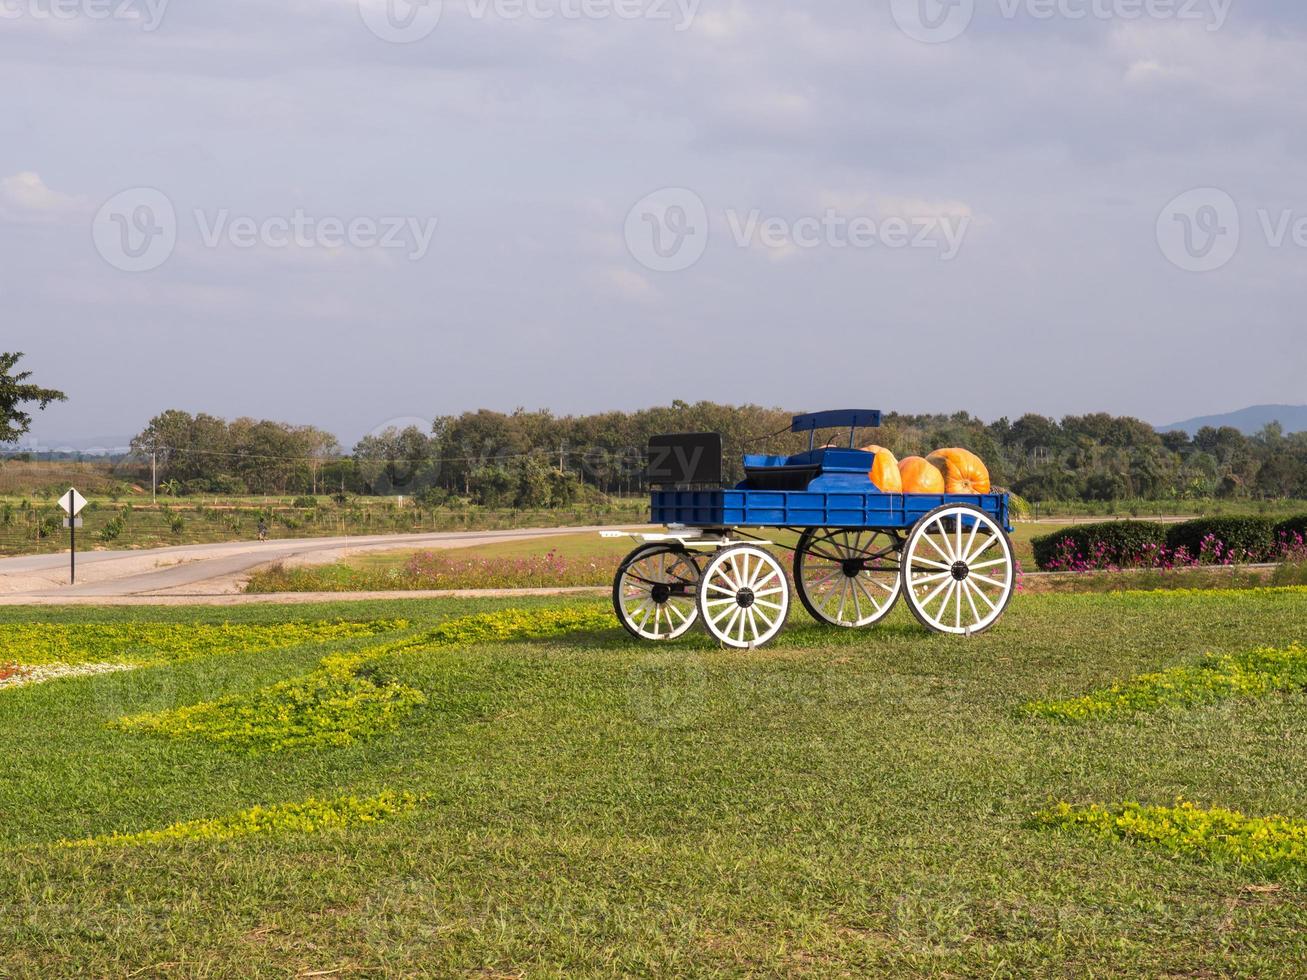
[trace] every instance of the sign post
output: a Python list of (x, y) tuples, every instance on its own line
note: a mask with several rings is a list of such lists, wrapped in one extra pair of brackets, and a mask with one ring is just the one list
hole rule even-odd
[(59, 505), (68, 516), (64, 523), (70, 530), (70, 584), (75, 584), (76, 556), (75, 540), (76, 536), (76, 529), (82, 522), (77, 516), (85, 506), (87, 502), (76, 489), (71, 489), (58, 501)]

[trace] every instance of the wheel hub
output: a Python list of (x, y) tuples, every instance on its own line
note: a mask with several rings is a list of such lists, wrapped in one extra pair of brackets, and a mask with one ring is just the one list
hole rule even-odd
[(965, 562), (959, 561), (952, 566), (951, 573), (954, 579), (960, 582), (964, 581), (968, 578), (970, 573), (968, 565)]
[(743, 609), (748, 609), (755, 603), (756, 599), (754, 592), (750, 588), (739, 589), (736, 596), (737, 604)]
[(861, 559), (847, 559), (842, 562), (842, 570), (845, 577), (850, 578), (856, 578), (863, 569), (863, 563)]
[(657, 584), (653, 586), (651, 594), (654, 602), (660, 605), (666, 604), (669, 600), (671, 596), (671, 587), (666, 584)]

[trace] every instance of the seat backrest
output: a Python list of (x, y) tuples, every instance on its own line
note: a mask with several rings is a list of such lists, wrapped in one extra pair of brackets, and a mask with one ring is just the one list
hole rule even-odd
[(692, 484), (719, 486), (722, 480), (723, 458), (721, 433), (688, 433), (653, 436), (649, 444), (649, 462), (645, 477), (650, 485), (661, 486)]

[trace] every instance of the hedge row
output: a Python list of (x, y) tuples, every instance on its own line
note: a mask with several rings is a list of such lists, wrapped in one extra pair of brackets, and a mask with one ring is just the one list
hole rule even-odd
[(1128, 566), (1152, 566), (1169, 563), (1269, 561), (1277, 559), (1284, 553), (1285, 545), (1301, 547), (1307, 539), (1307, 515), (1300, 515), (1278, 523), (1263, 517), (1211, 517), (1170, 525), (1147, 521), (1119, 521), (1075, 526), (1034, 540), (1032, 544), (1036, 563), (1041, 570), (1058, 570)]
[(1032, 546), (1036, 563), (1041, 570), (1063, 570), (1064, 557), (1068, 555), (1080, 556), (1084, 560), (1104, 565), (1134, 562), (1136, 556), (1165, 546), (1167, 529), (1165, 525), (1149, 521), (1116, 521), (1103, 523), (1078, 525), (1052, 534), (1034, 539)]

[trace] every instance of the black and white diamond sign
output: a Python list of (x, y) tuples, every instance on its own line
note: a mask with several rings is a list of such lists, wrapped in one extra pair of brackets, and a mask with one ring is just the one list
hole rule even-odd
[(74, 517), (80, 513), (85, 506), (87, 502), (76, 489), (70, 489), (65, 495), (60, 498), (59, 505), (70, 517)]

